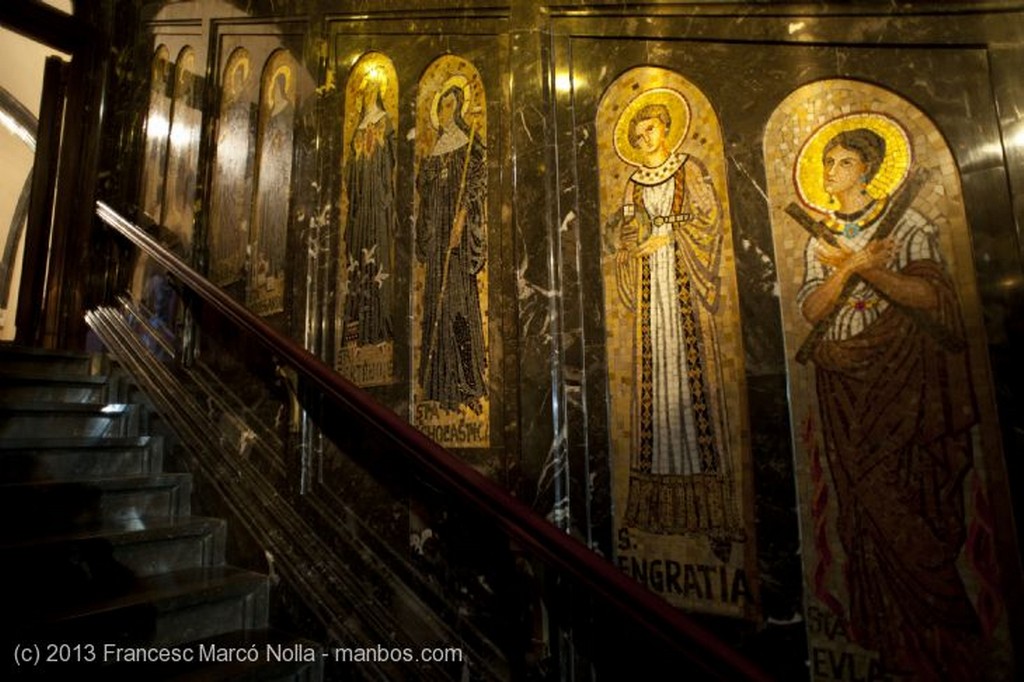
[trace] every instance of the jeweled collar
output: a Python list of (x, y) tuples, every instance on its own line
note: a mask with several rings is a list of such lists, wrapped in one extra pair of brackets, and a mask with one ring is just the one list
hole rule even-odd
[(832, 232), (844, 235), (848, 238), (853, 238), (879, 218), (888, 205), (888, 196), (880, 199), (875, 199), (862, 209), (848, 214), (835, 211), (830, 212), (825, 222), (828, 227)]
[(659, 185), (676, 173), (688, 157), (686, 153), (679, 151), (675, 151), (661, 165), (652, 168), (644, 167), (638, 168), (631, 176), (631, 180), (639, 184), (648, 186)]

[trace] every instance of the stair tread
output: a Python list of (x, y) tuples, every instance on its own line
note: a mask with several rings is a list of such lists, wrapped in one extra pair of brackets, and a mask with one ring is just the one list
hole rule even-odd
[(140, 577), (201, 566), (224, 565), (224, 545), (227, 529), (225, 520), (202, 517), (187, 517), (176, 522), (100, 524), (78, 531), (16, 539), (0, 546), (0, 562), (8, 564), (7, 578), (0, 590), (0, 600), (21, 604), (26, 597), (22, 592), (28, 586), (48, 586), (45, 598), (54, 604), (61, 598), (77, 602), (86, 594), (113, 595), (126, 590)]
[(0, 400), (0, 436), (7, 438), (29, 438), (63, 435), (68, 437), (113, 436), (138, 435), (146, 422), (146, 411), (141, 405), (128, 403), (21, 401)]
[(5, 491), (34, 488), (42, 491), (63, 488), (91, 488), (103, 490), (118, 490), (136, 488), (151, 488), (168, 487), (182, 482), (191, 480), (192, 475), (188, 473), (165, 472), (142, 475), (118, 476), (93, 479), (46, 481), (30, 481), (18, 483), (0, 483), (0, 496)]
[(48, 349), (8, 342), (4, 342), (0, 344), (0, 355), (9, 356), (13, 356), (22, 355), (30, 357), (46, 357), (70, 359), (92, 359), (99, 354), (86, 351), (59, 349)]
[(129, 593), (110, 599), (105, 599), (62, 611), (58, 618), (67, 619), (102, 611), (107, 611), (134, 605), (152, 603), (170, 607), (186, 603), (197, 603), (203, 601), (212, 593), (218, 593), (231, 587), (230, 594), (242, 594), (254, 586), (264, 584), (268, 579), (266, 575), (230, 566), (214, 566), (188, 569), (139, 578)]
[(71, 437), (52, 437), (26, 438), (22, 437), (8, 438), (0, 438), (0, 457), (5, 452), (23, 450), (60, 450), (140, 447), (144, 447), (154, 444), (160, 436), (138, 435), (136, 436), (93, 436)]
[(103, 385), (109, 383), (111, 379), (110, 374), (94, 374), (86, 375), (73, 373), (53, 372), (46, 372), (35, 369), (24, 370), (20, 369), (0, 369), (0, 379), (6, 381), (31, 382), (45, 384), (61, 384), (65, 383), (91, 385)]
[(87, 403), (56, 401), (16, 401), (0, 400), (0, 412), (19, 413), (47, 413), (45, 412), (95, 414), (107, 416), (114, 416), (126, 413), (140, 406), (129, 403)]
[[(125, 395), (123, 381), (103, 354), (72, 351), (49, 351), (0, 342), (0, 428), (0, 499), (5, 499), (6, 518), (0, 531), (0, 558), (21, 567), (0, 592), (0, 641), (91, 641), (124, 646), (219, 647), (223, 650), (257, 647), (260, 655), (256, 662), (209, 658), (191, 663), (102, 663), (50, 668), (33, 679), (67, 679), (67, 674), (113, 680), (278, 682), (320, 679), (324, 667), (319, 644), (266, 628), (270, 578), (264, 574), (224, 564), (226, 520), (190, 515), (191, 473), (161, 472), (165, 448), (163, 437), (146, 435), (148, 421), (146, 405), (116, 399)], [(297, 647), (307, 654), (296, 660), (276, 660), (267, 653), (270, 646)]]
[(45, 585), (38, 594), (27, 595), (25, 612), (20, 614), (24, 625), (35, 626), (49, 623), (56, 624), (137, 607), (146, 607), (158, 613), (204, 603), (215, 597), (240, 596), (266, 585), (268, 579), (265, 575), (229, 566), (214, 566), (186, 569), (141, 577), (132, 577), (114, 593), (84, 595), (81, 601), (73, 604), (62, 598), (51, 604), (46, 603)]
[(164, 452), (163, 441), (158, 438), (126, 438), (48, 439), (44, 441), (29, 439), (0, 439), (0, 479), (9, 484), (33, 481), (82, 481), (118, 477), (155, 475), (163, 471)]
[(190, 497), (192, 480), (191, 473), (160, 473), (140, 476), (121, 476), (63, 481), (47, 480), (0, 484), (0, 536), (9, 541), (60, 532), (71, 532), (100, 523), (105, 519), (123, 518), (129, 519), (183, 518), (191, 515)]
[(226, 522), (218, 518), (198, 516), (189, 516), (175, 519), (115, 519), (82, 528), (76, 529), (72, 532), (45, 535), (11, 541), (0, 541), (0, 550), (19, 550), (100, 539), (104, 539), (114, 544), (124, 544), (168, 537), (177, 537), (211, 531), (226, 526)]
[(51, 374), (76, 377), (109, 376), (109, 364), (105, 356), (97, 354), (72, 351), (50, 351), (20, 346), (0, 345), (0, 361), (5, 372), (14, 372), (38, 374)]

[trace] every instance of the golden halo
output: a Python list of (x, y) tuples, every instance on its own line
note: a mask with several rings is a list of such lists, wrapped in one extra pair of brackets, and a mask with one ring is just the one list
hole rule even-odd
[(824, 214), (834, 208), (830, 195), (825, 191), (822, 157), (826, 145), (839, 133), (856, 129), (867, 129), (879, 135), (885, 142), (886, 147), (885, 156), (877, 172), (866, 188), (867, 194), (876, 199), (891, 196), (907, 177), (912, 161), (912, 152), (909, 136), (899, 123), (887, 115), (873, 112), (863, 112), (842, 116), (827, 122), (810, 135), (798, 154), (794, 169), (794, 181), (798, 195), (804, 204)]
[(176, 90), (180, 93), (186, 86), (190, 85), (190, 80), (195, 63), (195, 57), (194, 53), (190, 47), (186, 47), (179, 53), (176, 76)]
[[(243, 48), (238, 48), (232, 55), (229, 60), (229, 64), (226, 70), (224, 86), (229, 98), (233, 99), (244, 89), (249, 77), (251, 68), (249, 56)], [(235, 74), (241, 70), (241, 86), (235, 91)]]
[[(438, 90), (434, 93), (431, 104), (430, 113), (430, 120), (435, 130), (441, 126), (437, 115), (437, 111), (441, 95), (453, 87), (460, 87), (463, 92), (463, 107), (465, 108), (470, 102), (471, 93), (468, 79), (465, 75), (457, 74), (447, 79)], [(460, 112), (465, 117), (465, 109)]]
[(629, 131), (630, 123), (637, 113), (648, 105), (659, 104), (665, 106), (668, 110), (671, 121), (667, 136), (667, 144), (671, 152), (676, 151), (683, 141), (687, 133), (690, 120), (689, 105), (683, 96), (675, 90), (667, 88), (655, 88), (646, 91), (635, 97), (624, 109), (616, 122), (613, 134), (614, 147), (617, 154), (623, 161), (635, 166), (644, 166), (642, 154), (629, 142)]
[(284, 76), (285, 85), (284, 88), (286, 97), (291, 98), (293, 90), (292, 76), (293, 76), (290, 66), (286, 64), (282, 64), (274, 70), (267, 84), (268, 93), (272, 92), (274, 84), (280, 74)]
[(370, 84), (375, 85), (378, 89), (382, 100), (386, 97), (388, 85), (388, 78), (385, 69), (381, 64), (371, 63), (367, 67), (356, 91), (362, 93)]
[(155, 52), (152, 70), (152, 78), (154, 83), (165, 83), (167, 79), (169, 62), (169, 53), (166, 46), (160, 45)]

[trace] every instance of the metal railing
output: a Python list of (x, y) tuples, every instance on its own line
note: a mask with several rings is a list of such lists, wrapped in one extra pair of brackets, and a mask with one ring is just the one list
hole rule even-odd
[(212, 306), (231, 325), (258, 342), (282, 364), (290, 368), (327, 401), (344, 407), (347, 414), (356, 414), (362, 423), (351, 428), (368, 429), (390, 444), (389, 452), (432, 484), (490, 522), (516, 544), (562, 575), (573, 590), (585, 590), (602, 609), (611, 613), (613, 622), (627, 623), (641, 631), (646, 639), (686, 664), (688, 673), (704, 679), (765, 680), (768, 676), (709, 631), (615, 568), (611, 563), (559, 529), (496, 483), (418, 431), (394, 412), (381, 405), (292, 340), (269, 325), (168, 251), (146, 232), (105, 203), (97, 201), (96, 214), (108, 226), (127, 239), (170, 274), (205, 305)]

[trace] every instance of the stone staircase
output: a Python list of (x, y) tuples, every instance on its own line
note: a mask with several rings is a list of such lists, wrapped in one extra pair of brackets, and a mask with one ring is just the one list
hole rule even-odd
[(266, 576), (225, 565), (225, 522), (191, 515), (191, 475), (163, 471), (163, 438), (147, 434), (150, 416), (143, 405), (129, 403), (130, 384), (111, 371), (105, 356), (36, 350), (0, 344), (0, 551), (4, 577), (0, 593), (0, 640), (4, 654), (0, 678), (54, 679), (319, 680), (323, 674), (323, 661), (294, 660), (296, 650), (308, 654), (316, 645), (268, 630), (269, 584)]

